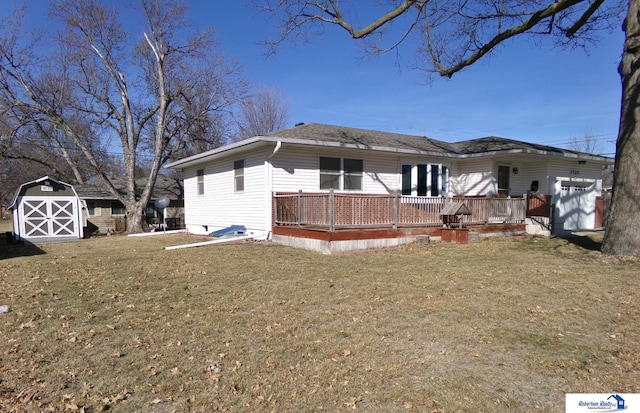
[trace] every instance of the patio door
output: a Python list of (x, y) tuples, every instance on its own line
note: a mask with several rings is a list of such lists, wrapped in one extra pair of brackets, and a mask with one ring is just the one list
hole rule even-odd
[(55, 198), (45, 198), (25, 199), (20, 203), (19, 213), (21, 217), (21, 230), (23, 238), (75, 237), (79, 237), (78, 207), (76, 198), (57, 197)]

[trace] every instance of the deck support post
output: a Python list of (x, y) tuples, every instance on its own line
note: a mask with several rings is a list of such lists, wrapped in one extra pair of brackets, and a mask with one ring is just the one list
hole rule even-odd
[(335, 205), (334, 190), (332, 187), (329, 192), (329, 231), (334, 233), (335, 229), (335, 223), (334, 221), (335, 211), (334, 212)]
[(302, 189), (298, 190), (298, 199), (297, 224), (300, 228), (302, 224), (302, 217), (303, 213), (302, 208), (303, 210), (302, 197)]
[(488, 225), (489, 223), (490, 212), (490, 208), (493, 208), (492, 201), (491, 199), (486, 196), (485, 197), (486, 199), (484, 211), (485, 213), (485, 225)]
[(393, 229), (397, 229), (398, 227), (398, 222), (399, 218), (398, 217), (399, 205), (399, 201), (400, 197), (399, 197), (397, 192), (394, 193), (393, 204)]

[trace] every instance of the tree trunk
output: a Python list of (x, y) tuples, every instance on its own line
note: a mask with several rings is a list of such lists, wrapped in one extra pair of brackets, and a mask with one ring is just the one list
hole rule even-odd
[(135, 233), (139, 233), (143, 232), (144, 213), (144, 209), (136, 205), (132, 205), (132, 207), (125, 206), (126, 208), (126, 219), (127, 233), (131, 234)]
[(606, 231), (603, 242), (602, 251), (608, 254), (632, 256), (640, 256), (640, 161), (640, 93), (640, 0), (631, 0), (627, 17), (625, 21), (624, 28), (626, 34), (622, 58), (619, 68), (622, 85), (622, 99), (620, 125), (616, 148), (615, 171), (612, 199)]

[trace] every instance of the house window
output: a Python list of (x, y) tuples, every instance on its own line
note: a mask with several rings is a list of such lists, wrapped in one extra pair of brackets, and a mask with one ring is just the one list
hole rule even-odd
[(411, 178), (412, 170), (412, 165), (402, 165), (402, 195), (411, 195), (412, 193), (412, 186), (411, 182), (412, 182)]
[(95, 210), (96, 206), (94, 201), (88, 201), (86, 202), (88, 214), (91, 216), (95, 216)]
[[(446, 196), (448, 192), (448, 167), (438, 164), (422, 164), (412, 165), (406, 164), (402, 166), (402, 195), (433, 196)], [(417, 182), (414, 188), (412, 183), (414, 178)]]
[(114, 216), (121, 216), (125, 215), (126, 210), (124, 206), (121, 202), (117, 201), (113, 201), (115, 202), (111, 202), (111, 215)]
[(439, 196), (440, 194), (440, 184), (439, 186), (440, 178), (440, 166), (438, 165), (432, 164), (431, 166), (430, 164), (431, 170), (431, 190), (430, 192), (431, 196)]
[(441, 181), (440, 188), (441, 186), (441, 191), (440, 195), (445, 196), (447, 196), (449, 192), (448, 181), (449, 183), (449, 172), (447, 167), (443, 165), (441, 168)]
[(362, 190), (363, 176), (363, 161), (356, 159), (348, 159), (344, 158), (344, 184), (343, 186), (345, 190)]
[(320, 157), (320, 189), (340, 189), (340, 172), (341, 168), (340, 165), (341, 161), (340, 158), (336, 158)]
[(427, 182), (428, 172), (427, 165), (419, 164), (417, 167), (418, 174), (417, 179), (417, 196), (427, 196)]
[(326, 190), (329, 189), (362, 191), (363, 187), (363, 161), (359, 159), (320, 157), (319, 161), (320, 167), (320, 189)]
[(199, 169), (198, 171), (197, 169), (197, 195), (204, 195), (204, 171), (203, 169)]
[(244, 191), (244, 160), (239, 160), (234, 162), (234, 187), (236, 192)]

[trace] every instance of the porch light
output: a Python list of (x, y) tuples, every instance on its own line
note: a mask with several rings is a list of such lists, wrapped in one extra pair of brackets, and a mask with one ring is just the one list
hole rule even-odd
[(517, 167), (513, 167), (512, 170), (513, 174), (518, 174), (518, 172), (519, 172)]

